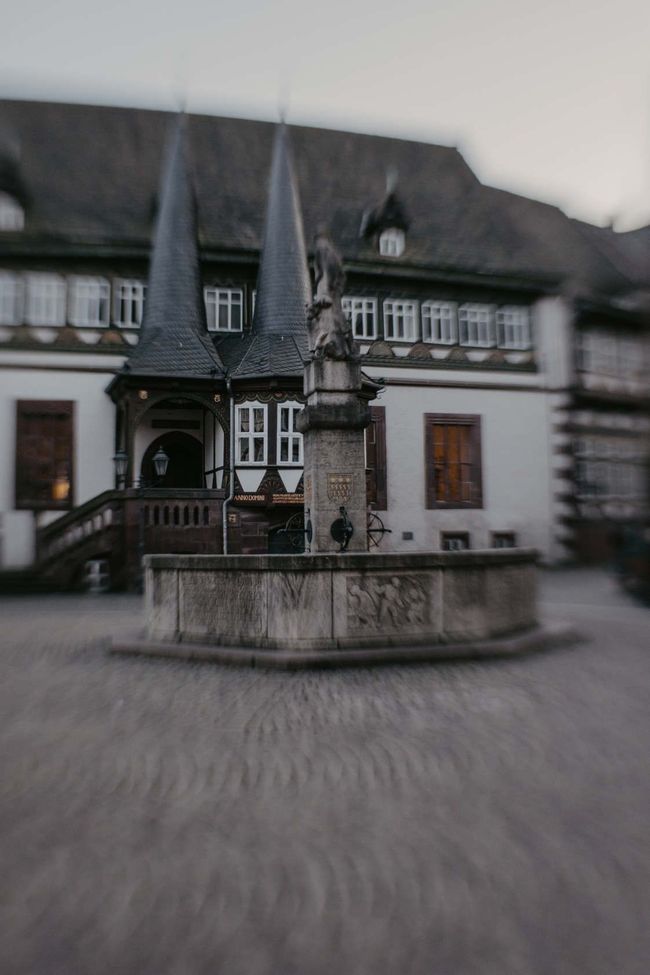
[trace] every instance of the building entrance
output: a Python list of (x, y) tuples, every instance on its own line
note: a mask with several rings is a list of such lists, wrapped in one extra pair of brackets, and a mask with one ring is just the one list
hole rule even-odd
[(203, 465), (203, 448), (199, 441), (187, 433), (175, 431), (164, 434), (151, 443), (144, 454), (141, 467), (141, 476), (144, 483), (150, 485), (154, 484), (156, 479), (153, 458), (160, 446), (169, 457), (167, 472), (159, 486), (166, 488), (187, 488), (200, 489), (204, 488)]

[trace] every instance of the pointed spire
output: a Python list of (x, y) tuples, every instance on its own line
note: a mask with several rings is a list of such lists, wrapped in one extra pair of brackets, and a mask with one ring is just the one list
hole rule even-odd
[(298, 188), (293, 166), (289, 137), (286, 125), (282, 122), (277, 129), (274, 142), (264, 240), (258, 275), (256, 301), (253, 328), (254, 332), (281, 335), (303, 333), (306, 337), (306, 308), (311, 300), (311, 289)]
[(130, 360), (130, 372), (137, 373), (188, 376), (206, 376), (223, 371), (216, 350), (207, 335), (197, 232), (197, 211), (187, 147), (187, 117), (181, 113), (175, 122), (168, 145), (159, 194), (159, 206), (150, 265), (144, 315), (139, 343)]

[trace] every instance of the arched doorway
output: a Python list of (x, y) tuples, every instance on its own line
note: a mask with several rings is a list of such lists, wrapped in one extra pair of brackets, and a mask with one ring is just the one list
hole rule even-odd
[(150, 444), (144, 454), (141, 467), (141, 476), (144, 484), (151, 485), (155, 483), (156, 477), (153, 461), (154, 454), (161, 447), (170, 459), (165, 477), (158, 486), (166, 488), (204, 488), (202, 444), (195, 438), (185, 432), (174, 431), (163, 434)]

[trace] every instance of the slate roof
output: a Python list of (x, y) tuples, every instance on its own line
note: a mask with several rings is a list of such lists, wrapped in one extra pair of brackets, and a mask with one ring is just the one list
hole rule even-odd
[(244, 345), (236, 340), (218, 344), (222, 356), (226, 357), (232, 378), (253, 378), (273, 376), (301, 376), (308, 347), (306, 311), (311, 299), (311, 285), (305, 244), (300, 201), (294, 170), (289, 136), (285, 124), (276, 127), (268, 190), (264, 239), (258, 272), (255, 309), (249, 341)]
[(160, 205), (151, 256), (144, 316), (138, 344), (129, 360), (128, 371), (132, 374), (206, 378), (223, 373), (221, 362), (207, 333), (196, 225), (196, 203), (193, 190), (185, 135), (187, 122), (182, 114), (174, 123), (167, 150), (160, 191)]
[(302, 377), (304, 368), (304, 361), (308, 352), (307, 329), (302, 333), (294, 332), (283, 335), (275, 333), (244, 333), (240, 336), (228, 336), (218, 341), (216, 346), (222, 361), (233, 379), (246, 379), (270, 377)]
[[(410, 219), (406, 251), (399, 264), (444, 270), (448, 268), (485, 274), (550, 275), (573, 280), (580, 291), (624, 291), (650, 280), (650, 272), (641, 248), (620, 240), (627, 235), (613, 234), (611, 253), (557, 208), (482, 185), (456, 149), (391, 138), (294, 126), (290, 127), (306, 237), (310, 241), (319, 224), (328, 223), (333, 240), (346, 261), (394, 266), (394, 260), (378, 257), (374, 243), (359, 236), (362, 214), (383, 198), (387, 169), (399, 173), (399, 197)], [(147, 110), (19, 101), (0, 101), (0, 131), (10, 131), (19, 148), (19, 178), (30, 198), (25, 239), (146, 246), (151, 234), (152, 211), (169, 114)], [(259, 251), (262, 246), (267, 183), (275, 125), (265, 122), (191, 115), (186, 123), (195, 167), (200, 243), (216, 251)], [(11, 245), (2, 240), (0, 254)]]
[(311, 285), (305, 244), (300, 200), (295, 177), (288, 132), (285, 124), (279, 124), (275, 137), (269, 184), (264, 240), (258, 274), (253, 328), (254, 332), (282, 335), (305, 332), (307, 307), (311, 300)]

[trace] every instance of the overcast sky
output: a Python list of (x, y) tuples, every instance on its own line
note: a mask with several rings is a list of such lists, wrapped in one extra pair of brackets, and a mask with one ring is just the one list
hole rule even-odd
[(273, 119), (283, 105), (291, 122), (398, 135), (458, 146), (481, 180), (558, 204), (571, 214), (602, 224), (615, 215), (619, 227), (650, 223), (650, 3), (646, 0), (491, 0), (393, 0), (328, 0), (319, 4), (304, 0), (174, 0), (20, 0), (5, 0), (0, 19), (0, 96), (174, 108), (184, 99), (190, 111)]

